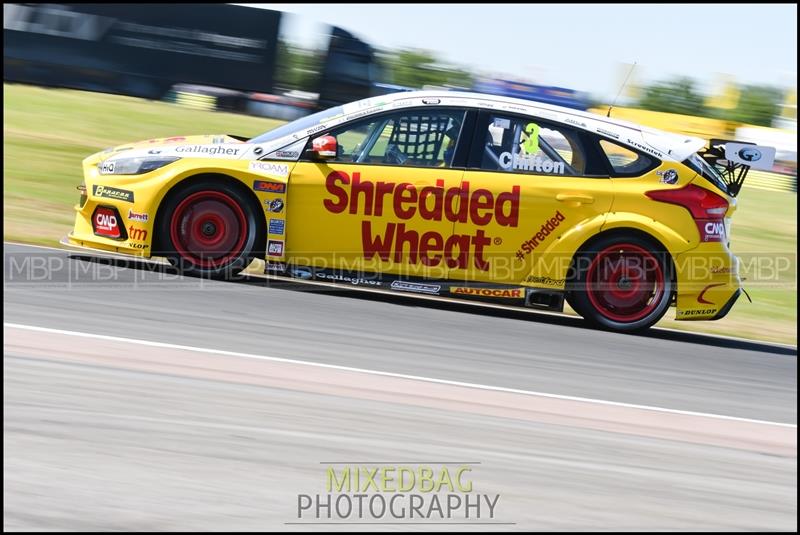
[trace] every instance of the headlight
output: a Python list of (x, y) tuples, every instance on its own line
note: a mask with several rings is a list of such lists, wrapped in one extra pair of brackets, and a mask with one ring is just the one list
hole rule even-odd
[(162, 167), (180, 159), (180, 157), (170, 156), (155, 157), (149, 156), (144, 157), (126, 158), (109, 161), (105, 161), (98, 164), (98, 170), (101, 175), (133, 175), (146, 173)]

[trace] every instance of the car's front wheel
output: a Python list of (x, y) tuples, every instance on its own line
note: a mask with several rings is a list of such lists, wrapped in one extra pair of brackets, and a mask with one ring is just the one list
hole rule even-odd
[(212, 278), (230, 278), (250, 264), (255, 257), (259, 246), (263, 247), (263, 235), (250, 202), (244, 194), (236, 188), (226, 187), (214, 181), (203, 179), (182, 188), (166, 199), (158, 223), (158, 231), (164, 251), (162, 253), (181, 273)]
[(651, 326), (663, 317), (671, 302), (674, 290), (673, 269), (669, 255), (654, 243), (636, 236), (617, 235), (602, 238), (575, 257), (575, 274), (571, 282), (569, 301), (572, 307), (589, 322), (601, 327), (626, 332), (641, 330)]

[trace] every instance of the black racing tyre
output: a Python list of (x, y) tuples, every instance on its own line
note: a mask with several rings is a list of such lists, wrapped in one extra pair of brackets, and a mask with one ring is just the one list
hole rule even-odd
[(199, 179), (190, 183), (169, 195), (162, 206), (156, 230), (162, 250), (158, 254), (166, 257), (180, 273), (208, 278), (231, 279), (251, 263), (258, 253), (263, 253), (265, 237), (263, 226), (258, 220), (251, 202), (241, 190), (210, 179)]
[(624, 332), (631, 332), (646, 329), (661, 319), (670, 305), (675, 288), (672, 263), (668, 253), (651, 241), (635, 235), (613, 235), (601, 238), (576, 255), (567, 302), (589, 323), (606, 329)]

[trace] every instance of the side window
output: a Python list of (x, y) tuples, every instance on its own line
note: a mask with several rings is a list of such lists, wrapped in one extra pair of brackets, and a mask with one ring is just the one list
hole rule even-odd
[(629, 176), (640, 175), (656, 166), (656, 162), (648, 156), (607, 140), (600, 140), (599, 145), (606, 156), (615, 174), (622, 176)]
[(585, 154), (579, 136), (575, 131), (567, 127), (558, 126), (528, 118), (522, 118), (491, 114), (487, 129), (482, 150), (481, 169), (493, 171), (504, 171), (518, 173), (582, 176), (586, 171)]
[(351, 162), (367, 164), (442, 167), (450, 167), (466, 112), (459, 110), (419, 109), (399, 112), (343, 126), (329, 133), (337, 138), (338, 150), (337, 162)]
[(336, 161), (355, 161), (361, 149), (365, 144), (372, 132), (374, 132), (378, 124), (377, 120), (368, 122), (362, 122), (355, 125), (349, 126), (346, 130), (332, 133), (337, 138), (338, 151)]

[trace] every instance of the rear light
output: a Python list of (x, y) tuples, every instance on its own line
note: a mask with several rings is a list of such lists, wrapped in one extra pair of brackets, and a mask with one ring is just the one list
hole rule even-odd
[(723, 219), (729, 205), (726, 199), (710, 191), (695, 185), (690, 184), (682, 188), (666, 190), (654, 190), (645, 193), (648, 197), (657, 201), (678, 205), (688, 209), (696, 223), (702, 242), (722, 242), (726, 240), (726, 231)]
[(708, 190), (694, 185), (690, 184), (682, 188), (676, 189), (653, 190), (645, 193), (648, 197), (657, 201), (664, 202), (681, 206), (689, 210), (695, 220), (718, 220), (723, 218), (729, 207), (728, 201), (724, 198)]

